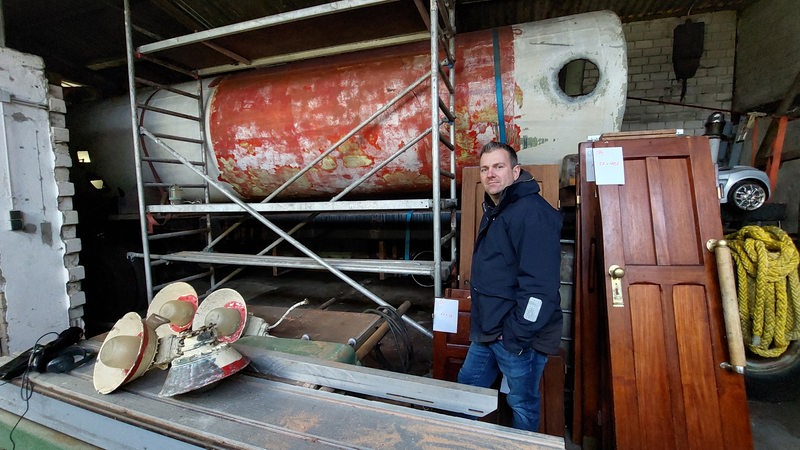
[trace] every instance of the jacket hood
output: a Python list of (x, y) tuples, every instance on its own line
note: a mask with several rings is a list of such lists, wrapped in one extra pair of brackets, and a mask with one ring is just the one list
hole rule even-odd
[[(539, 184), (531, 174), (522, 168), (519, 177), (512, 184), (508, 186), (501, 192), (499, 201), (497, 207), (513, 202), (522, 197), (536, 194), (540, 192)], [(484, 192), (484, 210), (487, 206), (496, 207), (488, 194)]]

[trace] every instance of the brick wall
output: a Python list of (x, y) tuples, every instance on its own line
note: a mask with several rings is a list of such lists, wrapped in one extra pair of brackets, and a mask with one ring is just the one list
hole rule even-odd
[(66, 127), (66, 104), (63, 99), (63, 90), (60, 86), (50, 85), (48, 92), (49, 117), (52, 126), (51, 131), (52, 144), (55, 157), (55, 164), (54, 174), (58, 188), (58, 207), (63, 216), (63, 223), (60, 233), (65, 245), (64, 265), (68, 272), (67, 293), (69, 300), (69, 308), (68, 313), (71, 326), (84, 327), (83, 317), (84, 313), (83, 308), (86, 301), (85, 294), (82, 289), (81, 282), (85, 277), (85, 269), (80, 263), (79, 256), (81, 248), (81, 240), (77, 236), (78, 214), (73, 205), (74, 185), (69, 181), (72, 162), (69, 152), (69, 133)]
[[(679, 104), (682, 83), (675, 79), (672, 62), (673, 29), (684, 22), (685, 18), (670, 18), (650, 21), (634, 22), (623, 25), (628, 47), (628, 96)], [(736, 39), (736, 14), (733, 10), (709, 14), (693, 15), (691, 20), (705, 23), (704, 50), (696, 75), (687, 81), (687, 91), (683, 104), (730, 110), (732, 104)], [(702, 109), (628, 99), (621, 131), (630, 131), (681, 128), (688, 134), (703, 134), (706, 119), (713, 111)], [(726, 113), (726, 119), (730, 120), (730, 114)]]

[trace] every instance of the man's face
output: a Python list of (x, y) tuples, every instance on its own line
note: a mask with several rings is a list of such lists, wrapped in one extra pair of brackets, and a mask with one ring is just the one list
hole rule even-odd
[(518, 177), (520, 173), (520, 165), (512, 166), (510, 157), (507, 151), (500, 149), (496, 149), (482, 155), (480, 159), (480, 170), (481, 182), (485, 190), (496, 205), (497, 204), (500, 194), (505, 188), (513, 183)]

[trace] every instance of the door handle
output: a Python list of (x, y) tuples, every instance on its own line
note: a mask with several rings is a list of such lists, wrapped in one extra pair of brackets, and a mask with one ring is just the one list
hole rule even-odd
[(717, 265), (726, 335), (729, 351), (730, 363), (724, 362), (720, 366), (740, 374), (744, 374), (746, 366), (746, 358), (739, 314), (738, 298), (731, 252), (727, 241), (723, 239), (718, 240), (710, 239), (706, 245), (709, 251), (714, 253), (717, 261)]
[(618, 265), (611, 265), (608, 270), (611, 280), (612, 302), (612, 307), (624, 307), (624, 303), (622, 291), (622, 285), (621, 280), (625, 274), (625, 270)]

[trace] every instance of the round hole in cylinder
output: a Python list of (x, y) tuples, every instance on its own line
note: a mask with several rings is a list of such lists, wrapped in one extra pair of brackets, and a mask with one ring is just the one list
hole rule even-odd
[(567, 95), (571, 97), (578, 97), (589, 94), (595, 89), (598, 83), (600, 75), (598, 67), (590, 60), (581, 58), (572, 60), (563, 65), (558, 74), (558, 83), (561, 90)]

